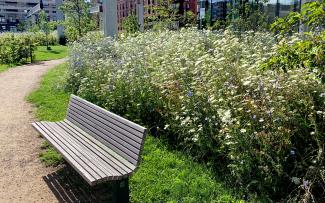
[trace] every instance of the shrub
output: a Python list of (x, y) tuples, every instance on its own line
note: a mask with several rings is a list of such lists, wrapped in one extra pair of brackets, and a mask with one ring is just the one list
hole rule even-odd
[(290, 70), (285, 73), (280, 71), (269, 69), (264, 71), (259, 68), (276, 50), (276, 44), (272, 35), (265, 33), (246, 32), (241, 35), (236, 35), (228, 31), (215, 34), (207, 31), (185, 30), (178, 32), (167, 31), (158, 33), (150, 32), (133, 37), (122, 38), (117, 42), (108, 38), (102, 39), (90, 35), (77, 43), (73, 44), (70, 60), (70, 74), (67, 87), (79, 95), (118, 114), (148, 126), (152, 134), (167, 139), (172, 146), (190, 153), (198, 160), (215, 167), (216, 171), (222, 171), (230, 177), (232, 184), (258, 196), (262, 195), (272, 200), (288, 199), (293, 197), (308, 198), (320, 198), (324, 193), (324, 116), (325, 88), (315, 74), (306, 70)]
[[(28, 61), (33, 55), (35, 48), (35, 46), (40, 45), (46, 45), (46, 35), (40, 32), (38, 33), (6, 33), (0, 34), (0, 64), (15, 64)], [(48, 36), (49, 43), (53, 45), (58, 43), (58, 41), (55, 33), (53, 33)]]
[(10, 64), (19, 63), (25, 61), (27, 61), (33, 54), (34, 48), (34, 44), (32, 39), (27, 35), (17, 35), (10, 33), (6, 33), (4, 34), (0, 34), (0, 63), (5, 64)]

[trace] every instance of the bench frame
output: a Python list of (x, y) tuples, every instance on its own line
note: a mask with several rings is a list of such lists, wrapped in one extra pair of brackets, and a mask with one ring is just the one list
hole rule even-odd
[(91, 186), (104, 182), (111, 181), (112, 185), (113, 199), (113, 203), (124, 203), (129, 202), (129, 178), (135, 171), (139, 164), (145, 138), (147, 133), (147, 129), (119, 116), (108, 111), (74, 95), (71, 95), (66, 120), (58, 122), (36, 122), (32, 124), (33, 126), (64, 158), (88, 183)]

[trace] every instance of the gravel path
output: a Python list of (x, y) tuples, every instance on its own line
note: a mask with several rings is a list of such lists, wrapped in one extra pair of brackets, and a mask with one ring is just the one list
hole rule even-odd
[(43, 140), (39, 137), (37, 132), (32, 128), (31, 124), (34, 120), (31, 105), (25, 101), (25, 97), (34, 89), (35, 89), (40, 81), (41, 76), (51, 68), (63, 62), (65, 59), (61, 59), (30, 65), (26, 65), (19, 67), (10, 69), (6, 72), (0, 73), (0, 203), (23, 202), (57, 202), (57, 200), (44, 181), (42, 177), (54, 171), (54, 169), (44, 167), (38, 157)]

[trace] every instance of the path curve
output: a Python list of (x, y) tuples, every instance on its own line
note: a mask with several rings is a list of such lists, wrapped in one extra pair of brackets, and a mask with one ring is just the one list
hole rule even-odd
[(39, 160), (40, 145), (44, 141), (39, 137), (37, 132), (32, 128), (31, 124), (35, 119), (33, 118), (32, 107), (29, 103), (25, 101), (26, 96), (34, 89), (36, 88), (43, 74), (53, 67), (64, 62), (64, 59), (49, 61), (26, 65), (10, 69), (0, 74), (0, 203), (25, 202), (57, 202), (56, 198), (43, 180), (43, 176), (51, 173), (54, 169), (45, 167)]

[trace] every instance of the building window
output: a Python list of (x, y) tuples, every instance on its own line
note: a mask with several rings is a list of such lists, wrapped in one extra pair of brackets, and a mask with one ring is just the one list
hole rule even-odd
[(5, 23), (6, 21), (5, 17), (4, 16), (0, 16), (0, 23)]
[(17, 32), (17, 30), (16, 26), (10, 26), (10, 32)]

